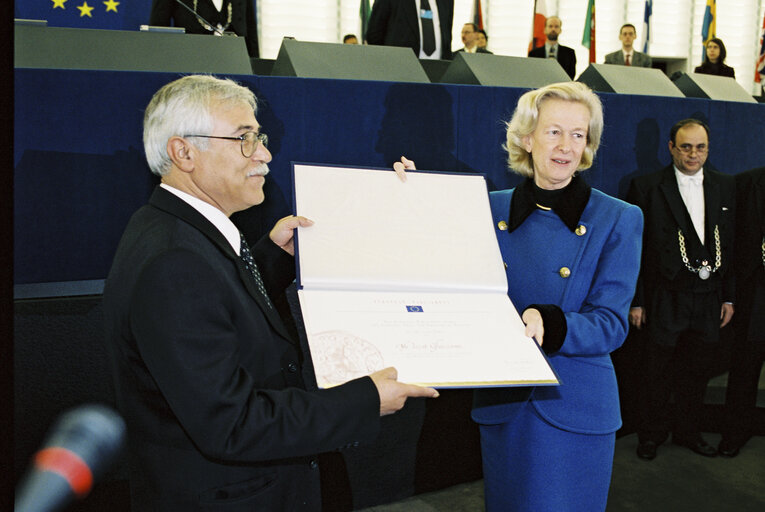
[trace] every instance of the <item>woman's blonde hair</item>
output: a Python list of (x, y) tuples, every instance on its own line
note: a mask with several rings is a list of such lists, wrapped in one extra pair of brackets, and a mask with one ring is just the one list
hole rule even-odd
[(603, 118), (602, 105), (600, 99), (587, 85), (577, 82), (562, 82), (548, 85), (525, 93), (519, 99), (511, 120), (507, 123), (506, 142), (505, 148), (508, 152), (508, 166), (515, 172), (524, 176), (532, 177), (534, 172), (532, 156), (524, 147), (523, 138), (533, 133), (536, 128), (539, 116), (539, 111), (543, 102), (549, 99), (557, 99), (580, 103), (587, 107), (590, 114), (590, 118), (587, 135), (587, 145), (582, 155), (578, 170), (588, 169), (592, 164), (599, 145), (603, 127)]

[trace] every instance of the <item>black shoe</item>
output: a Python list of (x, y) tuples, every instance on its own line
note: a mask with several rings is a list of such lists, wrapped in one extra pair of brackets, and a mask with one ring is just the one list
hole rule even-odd
[(639, 441), (636, 451), (637, 456), (642, 459), (647, 460), (652, 460), (656, 457), (658, 445), (656, 442), (650, 440), (646, 441)]
[(717, 453), (716, 449), (708, 444), (701, 436), (696, 436), (688, 438), (685, 438), (673, 436), (672, 441), (673, 444), (685, 447), (700, 455), (708, 457), (716, 457)]
[(720, 442), (717, 449), (717, 453), (724, 457), (731, 458), (735, 457), (739, 454), (742, 444), (734, 441), (723, 438)]

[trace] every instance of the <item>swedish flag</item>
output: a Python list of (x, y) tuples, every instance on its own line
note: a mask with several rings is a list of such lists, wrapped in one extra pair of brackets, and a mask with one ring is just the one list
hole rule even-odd
[[(705, 49), (708, 41), (716, 36), (716, 0), (707, 0), (701, 33), (704, 47)], [(706, 53), (704, 50), (704, 60), (706, 60)]]

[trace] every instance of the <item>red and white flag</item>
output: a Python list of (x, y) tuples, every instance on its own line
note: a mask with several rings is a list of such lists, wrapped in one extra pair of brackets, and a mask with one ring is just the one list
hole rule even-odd
[(545, 45), (546, 37), (544, 32), (547, 15), (546, 0), (535, 0), (535, 6), (532, 30), (532, 37), (529, 46), (529, 51), (535, 48), (540, 47)]

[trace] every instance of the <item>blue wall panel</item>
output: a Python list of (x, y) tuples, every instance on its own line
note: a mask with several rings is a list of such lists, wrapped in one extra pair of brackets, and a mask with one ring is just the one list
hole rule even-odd
[[(15, 69), (14, 165), (14, 284), (105, 279), (120, 237), (130, 215), (145, 202), (156, 181), (150, 174), (142, 153), (142, 115), (151, 95), (163, 84), (179, 76), (168, 73)], [(425, 84), (248, 76), (231, 77), (252, 88), (260, 100), (257, 118), (270, 138), (273, 160), (266, 190), (267, 201), (244, 215), (251, 227), (248, 238), (266, 232), (276, 219), (291, 212), (291, 161), (377, 167), (387, 167), (402, 154), (414, 159), (420, 169), (480, 172), (486, 174), (491, 188), (504, 189), (517, 183), (518, 177), (507, 172), (503, 149), (504, 131), (522, 89), (463, 85)], [(693, 116), (707, 119), (712, 129), (710, 164), (730, 175), (765, 164), (765, 105), (694, 99), (602, 94), (606, 124), (601, 147), (593, 167), (585, 175), (592, 186), (622, 198), (631, 177), (658, 169), (670, 162), (667, 146), (669, 128), (678, 119)]]

